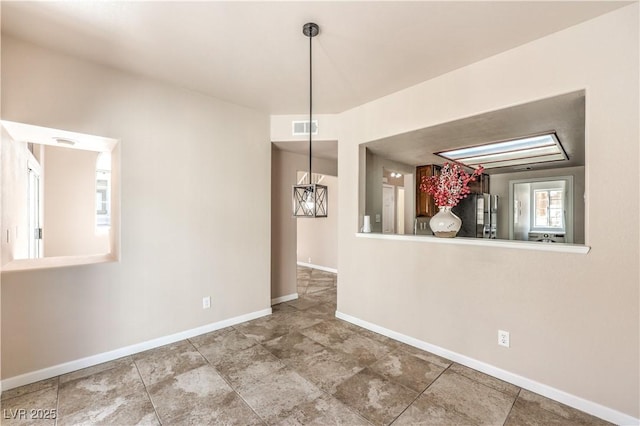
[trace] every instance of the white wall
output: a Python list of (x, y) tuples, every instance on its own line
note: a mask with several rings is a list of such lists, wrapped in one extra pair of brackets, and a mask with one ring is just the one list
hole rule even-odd
[(98, 152), (88, 151), (52, 146), (45, 146), (44, 167), (44, 210), (43, 233), (44, 255), (48, 257), (61, 256), (102, 254), (110, 252), (109, 232), (98, 233), (96, 229), (96, 163)]
[(337, 269), (337, 253), (338, 249), (337, 238), (337, 222), (339, 206), (338, 203), (338, 182), (335, 176), (323, 175), (325, 176), (321, 184), (327, 186), (328, 194), (328, 214), (326, 218), (307, 219), (301, 218), (297, 220), (297, 262), (306, 263), (331, 269)]
[[(341, 114), (338, 181), (340, 186), (338, 311), (493, 366), (629, 416), (640, 417), (639, 369), (640, 349), (638, 185), (639, 133), (639, 82), (638, 3), (495, 56)], [(358, 186), (365, 180), (359, 144), (429, 126), (586, 88), (586, 244), (592, 247), (588, 255), (361, 238), (355, 237), (366, 209)], [(511, 346), (508, 350), (496, 344), (497, 329), (511, 331)], [(468, 271), (490, 271), (490, 279), (470, 279)]]
[[(2, 273), (2, 377), (7, 378), (253, 312), (270, 308), (270, 152), (268, 115), (193, 92), (99, 66), (4, 36), (2, 40), (2, 119), (119, 139), (121, 154), (121, 262), (31, 271)], [(201, 309), (202, 296), (212, 296), (212, 309)], [(250, 189), (253, 202), (248, 210), (245, 197)]]

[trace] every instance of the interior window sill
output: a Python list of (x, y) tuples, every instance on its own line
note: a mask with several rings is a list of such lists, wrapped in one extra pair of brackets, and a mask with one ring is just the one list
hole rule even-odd
[(441, 238), (430, 235), (392, 234), (370, 233), (356, 233), (356, 237), (372, 239), (422, 242), (433, 244), (441, 244), (507, 248), (553, 252), (559, 252), (581, 254), (587, 254), (590, 250), (589, 246), (584, 245), (561, 243), (553, 243), (529, 241), (503, 240), (497, 239), (467, 238), (462, 237), (450, 238)]
[(118, 260), (116, 255), (111, 254), (100, 254), (96, 255), (74, 256), (49, 257), (34, 259), (24, 259), (14, 260), (2, 266), (2, 272), (11, 272), (32, 270), (47, 269), (62, 267), (75, 266), (103, 263), (114, 262)]

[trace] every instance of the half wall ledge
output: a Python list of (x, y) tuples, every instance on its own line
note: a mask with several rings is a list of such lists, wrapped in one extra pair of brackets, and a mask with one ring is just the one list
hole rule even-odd
[(4, 265), (0, 269), (2, 273), (42, 269), (48, 269), (62, 267), (75, 266), (113, 262), (119, 262), (118, 256), (114, 254), (98, 254), (96, 255), (66, 256), (31, 259), (23, 259), (11, 261)]
[(458, 237), (454, 238), (440, 238), (428, 235), (413, 235), (370, 233), (363, 233), (359, 232), (354, 235), (359, 238), (418, 242), (430, 244), (439, 244), (462, 245), (501, 248), (508, 248), (524, 250), (528, 250), (582, 254), (588, 254), (591, 246), (573, 244), (537, 242), (529, 241), (503, 240)]

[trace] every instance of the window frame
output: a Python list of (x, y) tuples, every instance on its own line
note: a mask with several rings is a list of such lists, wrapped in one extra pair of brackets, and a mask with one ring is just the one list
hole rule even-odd
[[(564, 212), (566, 212), (567, 198), (568, 194), (567, 193), (566, 182), (565, 184), (565, 188), (552, 187), (548, 188), (531, 188), (530, 201), (531, 210), (530, 219), (530, 228), (531, 232), (543, 232), (566, 233), (567, 224), (566, 223)], [(551, 192), (559, 190), (562, 194), (562, 203), (561, 210), (563, 213), (561, 219), (562, 223), (560, 227), (550, 226), (550, 220), (551, 216), (550, 213), (552, 209), (551, 204)], [(542, 192), (548, 193), (547, 198), (550, 204), (546, 207), (547, 215), (547, 226), (540, 226), (536, 223), (538, 207), (537, 205), (538, 199), (536, 194)]]

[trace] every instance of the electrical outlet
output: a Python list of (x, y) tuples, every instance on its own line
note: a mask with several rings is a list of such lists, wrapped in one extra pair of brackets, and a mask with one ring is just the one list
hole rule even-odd
[(211, 297), (209, 296), (205, 296), (207, 297), (203, 297), (202, 301), (202, 305), (203, 309), (209, 309), (211, 306)]
[(506, 347), (510, 347), (510, 335), (508, 331), (498, 330), (498, 345)]
[(376, 214), (375, 217), (375, 221), (376, 223), (380, 223), (381, 221), (381, 216), (380, 214)]

